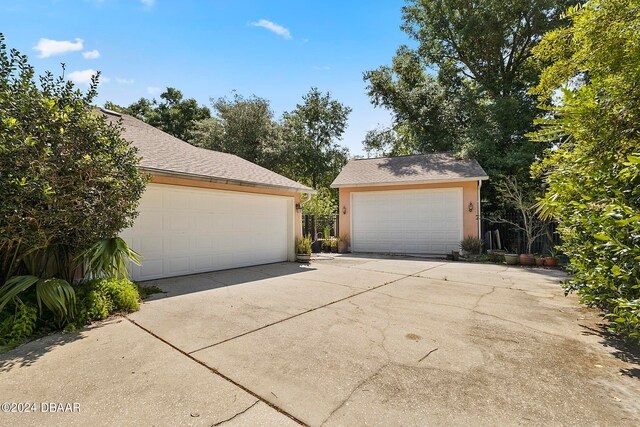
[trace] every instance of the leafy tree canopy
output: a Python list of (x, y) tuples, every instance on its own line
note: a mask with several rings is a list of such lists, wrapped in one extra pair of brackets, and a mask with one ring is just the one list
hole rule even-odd
[(287, 149), (286, 165), (283, 172), (291, 178), (315, 188), (327, 188), (348, 160), (348, 150), (337, 143), (344, 132), (351, 109), (332, 98), (330, 93), (322, 93), (314, 86), (303, 98), (303, 103), (297, 105), (294, 111), (283, 113), (283, 136)]
[(189, 141), (198, 121), (204, 119), (211, 117), (211, 111), (205, 106), (200, 106), (194, 98), (184, 99), (182, 92), (174, 88), (168, 87), (160, 96), (160, 100), (142, 98), (136, 102), (127, 107), (121, 107), (110, 102), (105, 104), (106, 108), (126, 113), (135, 117), (184, 141)]
[(543, 178), (548, 190), (540, 203), (542, 215), (559, 219), (559, 229), (563, 242), (562, 249), (569, 256), (572, 278), (567, 285), (567, 290), (578, 292), (583, 302), (609, 310), (614, 329), (640, 339), (640, 85), (640, 3), (636, 0), (590, 0), (582, 7), (571, 8), (568, 13), (572, 25), (551, 31), (534, 50), (535, 59), (546, 66), (534, 91), (548, 114), (539, 121), (541, 128), (533, 135), (533, 139), (555, 145), (532, 170)]
[[(365, 73), (364, 78), (368, 85), (368, 92), (374, 105), (390, 109), (395, 115), (392, 129), (370, 132), (364, 142), (366, 151), (388, 155), (444, 151), (453, 151), (464, 157), (476, 157), (492, 178), (508, 175), (518, 176), (523, 180), (528, 179), (528, 167), (544, 150), (544, 145), (531, 143), (524, 135), (533, 130), (533, 120), (537, 114), (535, 98), (526, 92), (537, 83), (537, 71), (530, 60), (531, 50), (545, 32), (556, 27), (562, 22), (561, 14), (573, 0), (484, 0), (477, 2), (462, 0), (412, 0), (403, 9), (403, 29), (418, 45), (414, 48), (400, 46), (391, 64)], [(490, 197), (486, 208), (495, 209), (500, 199), (492, 188), (495, 178), (484, 193)]]
[(276, 170), (280, 170), (279, 159), (283, 146), (281, 136), (281, 128), (275, 120), (268, 100), (254, 96), (246, 98), (234, 92), (233, 99), (221, 98), (212, 101), (214, 117), (201, 120), (196, 123), (190, 142), (194, 145), (209, 149), (233, 154), (268, 168)]

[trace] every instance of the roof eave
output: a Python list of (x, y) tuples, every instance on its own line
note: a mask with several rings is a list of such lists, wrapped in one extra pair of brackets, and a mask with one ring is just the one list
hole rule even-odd
[(144, 171), (156, 176), (177, 177), (213, 183), (235, 185), (253, 188), (258, 188), (276, 190), (293, 192), (297, 193), (316, 194), (317, 191), (307, 187), (303, 188), (283, 186), (266, 184), (225, 178), (221, 178), (183, 172), (140, 166), (140, 169)]
[(356, 187), (364, 187), (387, 186), (417, 185), (426, 184), (434, 184), (452, 182), (466, 182), (484, 180), (488, 180), (489, 176), (478, 176), (476, 177), (466, 177), (454, 178), (438, 179), (414, 181), (405, 181), (397, 182), (399, 181), (387, 182), (359, 183), (331, 184), (331, 188)]

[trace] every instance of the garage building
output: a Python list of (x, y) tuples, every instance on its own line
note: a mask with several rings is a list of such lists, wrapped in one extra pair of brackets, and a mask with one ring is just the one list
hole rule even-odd
[(348, 240), (351, 252), (405, 254), (446, 254), (459, 249), (461, 240), (467, 236), (478, 237), (480, 232), (480, 192), (482, 181), (489, 178), (476, 160), (461, 160), (448, 153), (431, 154), (351, 160), (332, 183), (332, 188), (339, 188), (339, 225), (340, 235)]
[(131, 275), (134, 280), (146, 280), (284, 261), (295, 259), (295, 238), (301, 235), (301, 215), (299, 207), (302, 193), (316, 193), (312, 189), (234, 155), (195, 147), (133, 117), (106, 110), (100, 110), (110, 122), (120, 121), (123, 127), (122, 136), (137, 147), (142, 158), (140, 168), (153, 176), (140, 201), (139, 214), (133, 226), (120, 234), (123, 239), (144, 257), (141, 266), (131, 265)]

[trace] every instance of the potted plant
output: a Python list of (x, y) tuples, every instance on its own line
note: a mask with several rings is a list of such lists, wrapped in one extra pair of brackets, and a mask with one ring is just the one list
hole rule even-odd
[(474, 260), (479, 257), (482, 251), (483, 242), (479, 239), (471, 236), (467, 236), (466, 238), (462, 240), (460, 244), (461, 248), (461, 255)]
[(504, 255), (507, 251), (503, 250), (490, 249), (486, 251), (490, 261), (496, 263), (504, 261)]
[(524, 254), (520, 254), (519, 257), (519, 261), (521, 265), (530, 266), (536, 265), (535, 256), (531, 253), (526, 253)]
[(515, 209), (520, 215), (520, 221), (513, 221), (509, 219), (501, 218), (495, 218), (489, 219), (493, 222), (509, 224), (518, 230), (524, 232), (526, 243), (526, 252), (518, 257), (521, 265), (535, 265), (536, 263), (532, 250), (533, 245), (536, 239), (544, 234), (546, 223), (539, 218), (537, 214), (537, 201), (538, 189), (532, 187), (526, 188), (519, 183), (515, 177), (507, 177), (499, 186), (497, 190), (505, 201), (505, 203)]
[(558, 263), (558, 261), (557, 252), (553, 249), (552, 248), (549, 252), (549, 256), (545, 258), (545, 265), (549, 267), (557, 267)]
[(326, 225), (323, 231), (324, 237), (322, 243), (322, 248), (323, 252), (328, 253), (332, 252), (331, 251), (331, 242), (330, 227)]
[(545, 265), (545, 257), (544, 257), (540, 255), (536, 255), (535, 258), (535, 265), (539, 267)]
[(343, 233), (338, 239), (338, 245), (339, 253), (347, 253), (349, 248), (349, 239), (347, 235)]
[(518, 254), (510, 253), (506, 253), (502, 256), (504, 256), (505, 262), (508, 265), (517, 265), (519, 262), (519, 256)]
[(305, 237), (296, 239), (296, 257), (297, 261), (302, 262), (310, 262), (311, 252), (311, 244), (312, 244), (310, 235)]
[(330, 240), (331, 253), (337, 253), (338, 251), (338, 238), (334, 238)]

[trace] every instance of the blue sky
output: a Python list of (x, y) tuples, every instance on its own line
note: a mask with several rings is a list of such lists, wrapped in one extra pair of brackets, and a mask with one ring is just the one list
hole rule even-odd
[(389, 63), (398, 46), (410, 40), (400, 29), (402, 0), (349, 1), (264, 1), (200, 0), (1, 0), (0, 5), (0, 31), (4, 33), (8, 46), (27, 54), (39, 74), (48, 69), (59, 73), (61, 61), (67, 64), (66, 75), (80, 82), (94, 70), (100, 70), (104, 77), (97, 103), (111, 101), (125, 106), (142, 97), (152, 98), (168, 85), (180, 89), (184, 94), (210, 106), (209, 98), (227, 96), (234, 90), (243, 95), (256, 95), (269, 99), (276, 115), (294, 108), (311, 86), (316, 86), (353, 109), (342, 143), (354, 154), (363, 154), (361, 142), (367, 130), (390, 123), (389, 113), (370, 104), (362, 77), (363, 72)]

